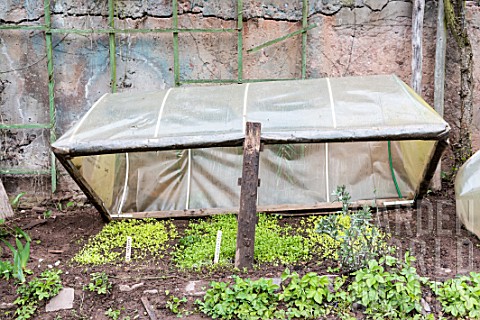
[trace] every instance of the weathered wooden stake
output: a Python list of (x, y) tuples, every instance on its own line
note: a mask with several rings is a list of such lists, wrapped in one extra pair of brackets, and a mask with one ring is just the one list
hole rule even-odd
[(423, 27), (425, 0), (413, 0), (412, 17), (412, 87), (421, 97), (422, 91), (422, 55)]
[(3, 218), (12, 217), (14, 214), (13, 210), (11, 206), (7, 195), (2, 182), (0, 178), (0, 218)]
[(152, 305), (150, 303), (147, 297), (141, 297), (141, 301), (144, 306), (147, 313), (151, 320), (156, 320), (159, 318), (157, 318)]
[(235, 267), (240, 268), (253, 268), (254, 252), (255, 230), (257, 221), (256, 208), (257, 210), (257, 192), (259, 164), (260, 150), (261, 123), (246, 122), (246, 131), (243, 154), (243, 163), (241, 185), (240, 206), (238, 216), (238, 225), (236, 251), (235, 262)]
[[(446, 46), (447, 38), (447, 31), (445, 23), (445, 9), (443, 0), (439, 0), (438, 3), (437, 22), (436, 41), (435, 69), (434, 78), (434, 108), (443, 118), (444, 112), (444, 103), (445, 81)], [(431, 187), (434, 190), (441, 190), (441, 161), (440, 161), (434, 176), (432, 180)]]

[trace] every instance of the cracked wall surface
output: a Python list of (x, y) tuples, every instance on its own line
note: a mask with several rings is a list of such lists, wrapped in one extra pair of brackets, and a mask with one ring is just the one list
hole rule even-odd
[[(378, 0), (310, 0), (308, 11), (308, 23), (318, 25), (308, 32), (307, 55), (307, 77), (322, 77), (394, 73), (409, 84), (411, 76), (411, 25), (412, 1)], [(57, 135), (61, 134), (81, 118), (94, 102), (110, 89), (109, 34), (68, 34), (54, 33), (53, 38), (55, 94)], [(22, 31), (0, 30), (0, 121), (7, 124), (20, 123), (49, 123), (46, 57), (44, 32), (38, 31)], [(297, 78), (301, 76), (301, 34), (252, 53), (247, 50), (302, 28), (302, 0), (244, 0), (244, 28), (243, 34), (244, 56), (243, 77), (247, 79), (276, 78)], [(174, 86), (173, 59), (173, 35), (169, 33), (131, 33), (116, 35), (117, 82), (119, 91), (142, 91), (168, 88)], [(194, 80), (237, 79), (237, 33), (179, 33), (180, 80)], [(0, 168), (22, 166), (32, 169), (48, 169), (49, 145), (48, 130), (31, 130), (1, 130), (2, 142), (0, 158)], [(172, 0), (116, 0), (115, 24), (117, 28), (131, 29), (148, 28), (173, 28)], [(236, 28), (237, 0), (192, 0), (178, 2), (179, 24), (180, 28)], [(94, 29), (108, 27), (108, 4), (106, 0), (51, 0), (52, 24), (54, 28)], [(426, 2), (424, 23), (423, 60), (423, 97), (433, 105), (434, 64), (437, 8), (436, 1), (430, 0)], [(43, 0), (5, 0), (0, 3), (0, 25), (38, 25), (44, 23)], [(446, 119), (453, 122), (459, 102), (458, 93), (459, 77), (457, 51), (450, 38), (447, 52)], [(476, 61), (480, 61), (480, 9), (476, 1), (467, 1), (469, 28)], [(480, 127), (479, 98), (475, 95), (475, 125)], [(74, 186), (61, 172), (60, 186), (66, 190)], [(480, 79), (480, 63), (475, 63), (474, 79)], [(14, 176), (6, 186), (13, 193), (16, 185)]]

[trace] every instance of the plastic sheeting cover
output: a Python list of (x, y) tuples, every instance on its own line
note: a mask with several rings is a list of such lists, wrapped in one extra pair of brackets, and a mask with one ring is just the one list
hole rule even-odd
[[(140, 152), (121, 154), (78, 157), (73, 160), (78, 169), (111, 214), (209, 208), (235, 208), (239, 206), (240, 189), (236, 180), (241, 176), (242, 164), (242, 149), (232, 147), (152, 152)], [(313, 205), (332, 201), (331, 192), (339, 185), (346, 185), (354, 200), (367, 199), (390, 199), (398, 197), (389, 166), (387, 142), (355, 142), (345, 143), (272, 145), (266, 146), (260, 157), (260, 173), (261, 185), (258, 191), (258, 206), (287, 205)], [(403, 196), (408, 199), (412, 199), (419, 186), (420, 180), (434, 146), (434, 141), (401, 141), (392, 143), (392, 152), (393, 164), (396, 179)], [(416, 149), (415, 154), (416, 160), (412, 163), (402, 150), (412, 147)]]
[(455, 190), (457, 215), (460, 221), (465, 225), (466, 229), (480, 237), (480, 152), (477, 152), (461, 167), (457, 174), (455, 181)]
[(76, 125), (53, 144), (54, 151), (58, 154), (92, 154), (101, 149), (103, 153), (144, 147), (170, 149), (180, 145), (188, 147), (206, 147), (211, 144), (242, 139), (246, 121), (262, 123), (262, 141), (278, 143), (304, 139), (311, 141), (360, 140), (373, 140), (375, 136), (394, 137), (416, 136), (431, 139), (446, 133), (449, 127), (442, 118), (404, 83), (394, 75), (381, 76), (373, 76), (256, 83), (216, 86), (184, 87), (155, 92), (105, 94)]
[[(438, 139), (444, 137), (449, 131), (448, 124), (430, 107), (406, 85), (395, 76), (370, 76), (329, 79), (319, 79), (217, 86), (175, 88), (157, 92), (108, 94), (101, 98), (79, 122), (51, 147), (58, 156), (68, 158), (81, 181), (77, 182), (86, 184), (101, 202), (101, 206), (111, 215), (132, 212), (144, 212), (212, 208), (238, 208), (240, 191), (237, 182), (242, 170), (242, 148), (233, 143), (228, 147), (221, 147), (223, 142), (243, 141), (245, 122), (250, 121), (262, 122), (262, 141), (268, 144), (260, 156), (260, 172), (261, 185), (258, 191), (258, 206), (303, 205), (307, 207), (331, 201), (331, 192), (339, 185), (346, 185), (354, 200), (399, 198), (399, 194), (408, 199), (413, 199), (418, 191)], [(389, 154), (388, 139), (392, 140)]]

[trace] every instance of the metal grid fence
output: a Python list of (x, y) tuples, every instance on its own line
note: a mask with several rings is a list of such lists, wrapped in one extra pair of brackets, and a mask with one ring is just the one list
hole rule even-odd
[[(83, 29), (53, 28), (51, 17), (51, 0), (44, 0), (44, 25), (6, 25), (0, 26), (0, 30), (42, 31), (45, 35), (48, 81), (49, 123), (23, 124), (8, 124), (0, 123), (0, 130), (17, 129), (29, 130), (34, 129), (48, 129), (50, 133), (50, 144), (56, 140), (56, 118), (53, 43), (52, 34), (109, 34), (109, 56), (111, 91), (117, 92), (116, 57), (116, 35), (132, 33), (173, 33), (174, 86), (179, 86), (183, 84), (206, 83), (239, 83), (265, 81), (286, 80), (290, 79), (244, 79), (243, 74), (243, 33), (244, 7), (243, 0), (237, 0), (237, 15), (236, 28), (185, 28), (179, 27), (178, 18), (178, 0), (172, 0), (172, 12), (173, 28), (139, 29), (123, 29), (115, 27), (115, 0), (108, 0), (108, 28)], [(180, 79), (179, 38), (179, 33), (237, 33), (237, 79), (203, 79), (199, 80), (189, 79)], [(269, 41), (248, 50), (247, 53), (251, 53), (298, 35), (302, 34), (301, 59), (301, 79), (306, 79), (307, 61), (307, 31), (317, 26), (308, 24), (308, 0), (300, 0), (302, 4), (302, 28), (279, 38)], [(52, 152), (49, 170), (31, 170), (24, 168), (4, 169), (0, 167), (0, 175), (51, 175), (52, 192), (55, 192), (57, 184), (57, 171), (54, 156)]]

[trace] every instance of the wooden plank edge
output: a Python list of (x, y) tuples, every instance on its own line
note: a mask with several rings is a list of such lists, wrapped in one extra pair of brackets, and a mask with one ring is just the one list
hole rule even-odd
[[(223, 214), (238, 214), (239, 208), (214, 208), (204, 209), (172, 210), (144, 212), (135, 212), (119, 214), (112, 214), (111, 217), (114, 220), (129, 219), (134, 219), (157, 218), (161, 219), (176, 218), (194, 218), (211, 216)], [(278, 214), (284, 216), (324, 215), (334, 213), (341, 209), (341, 203), (335, 202), (333, 203), (322, 203), (314, 205), (290, 205), (258, 206), (256, 212), (270, 214)], [(386, 199), (368, 200), (361, 200), (355, 201), (349, 206), (353, 210), (360, 208), (366, 205), (384, 210), (391, 208), (398, 207), (412, 206), (414, 203), (414, 199), (384, 198)]]
[(141, 301), (144, 306), (147, 313), (151, 320), (157, 320), (157, 318), (154, 311), (153, 307), (145, 296), (143, 296), (142, 298), (141, 296)]

